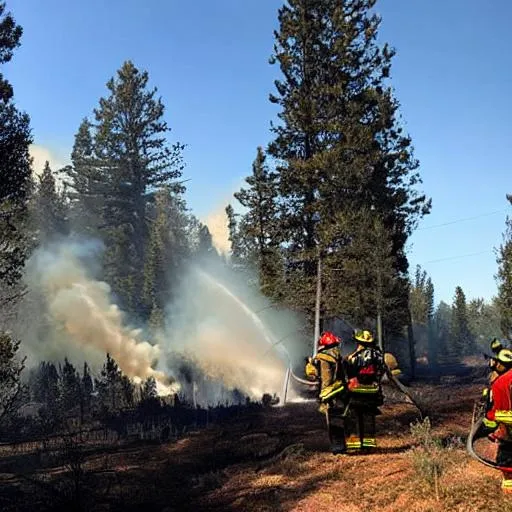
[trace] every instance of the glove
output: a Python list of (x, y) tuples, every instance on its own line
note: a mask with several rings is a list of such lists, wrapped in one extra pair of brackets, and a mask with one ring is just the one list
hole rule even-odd
[(504, 441), (508, 439), (508, 430), (505, 425), (501, 424), (496, 429), (496, 430), (488, 435), (488, 439), (493, 442), (498, 443), (502, 441)]
[(306, 375), (308, 379), (313, 381), (317, 379), (318, 377), (318, 373), (317, 369), (313, 363), (312, 358), (308, 358), (305, 367), (305, 375)]

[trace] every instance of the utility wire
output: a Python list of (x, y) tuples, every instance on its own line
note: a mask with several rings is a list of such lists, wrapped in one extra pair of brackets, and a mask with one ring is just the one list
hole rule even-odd
[(488, 251), (483, 251), (461, 255), (444, 258), (437, 259), (433, 260), (430, 260), (420, 264), (420, 265), (424, 265), (430, 263), (442, 262), (445, 261), (457, 259), (469, 257), (478, 255), (485, 254), (493, 253), (495, 251), (491, 250), (486, 250)]
[(471, 217), (463, 218), (435, 225), (427, 226), (423, 227), (419, 227), (416, 231), (425, 230), (446, 226), (477, 219), (502, 213), (506, 212), (508, 210), (498, 210), (492, 212), (486, 213)]

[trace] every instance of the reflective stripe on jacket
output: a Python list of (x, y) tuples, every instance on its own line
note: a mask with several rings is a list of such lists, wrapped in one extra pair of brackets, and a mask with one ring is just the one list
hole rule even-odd
[(512, 371), (508, 369), (508, 371), (496, 378), (491, 386), (490, 393), (490, 407), (487, 411), (485, 417), (486, 421), (485, 423), (489, 428), (497, 427), (499, 423), (503, 423), (508, 427), (512, 427)]

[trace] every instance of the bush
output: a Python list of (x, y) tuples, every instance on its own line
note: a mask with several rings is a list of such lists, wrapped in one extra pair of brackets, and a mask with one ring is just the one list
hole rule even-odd
[(442, 474), (450, 463), (452, 458), (453, 450), (460, 447), (460, 441), (456, 439), (447, 442), (445, 447), (440, 439), (434, 437), (429, 417), (427, 417), (422, 421), (418, 421), (410, 424), (410, 430), (413, 440), (418, 445), (411, 452), (414, 467), (418, 476), (430, 486), (435, 492), (436, 500), (439, 500), (439, 480)]

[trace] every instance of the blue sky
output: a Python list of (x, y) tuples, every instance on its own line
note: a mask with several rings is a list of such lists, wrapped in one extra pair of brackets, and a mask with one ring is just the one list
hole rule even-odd
[[(194, 212), (202, 217), (223, 205), (250, 170), (257, 144), (265, 146), (270, 139), (269, 125), (277, 110), (267, 101), (279, 69), (268, 64), (280, 0), (187, 0), (90, 0), (86, 2), (63, 0), (7, 0), (7, 6), (24, 29), (22, 45), (5, 71), (14, 86), (17, 104), (30, 114), (35, 141), (43, 155), (48, 151), (53, 162), (66, 162), (80, 120), (91, 113), (101, 96), (106, 94), (105, 83), (127, 58), (149, 71), (151, 84), (157, 86), (167, 108), (167, 120), (172, 129), (171, 138), (187, 144), (185, 177), (190, 179), (186, 198)], [(433, 278), (437, 299), (451, 302), (456, 285), (461, 285), (468, 296), (489, 298), (496, 293), (494, 248), (500, 245), (506, 216), (510, 209), (505, 198), (508, 188), (508, 144), (512, 137), (511, 69), (504, 56), (512, 54), (512, 39), (508, 36), (512, 5), (509, 0), (494, 0), (492, 10), (476, 0), (379, 0), (377, 9), (383, 17), (380, 38), (397, 49), (391, 78), (406, 126), (413, 139), (416, 157), (420, 160), (425, 192), (433, 199), (433, 213), (424, 219), (411, 240), (409, 258), (412, 266), (420, 262)]]

